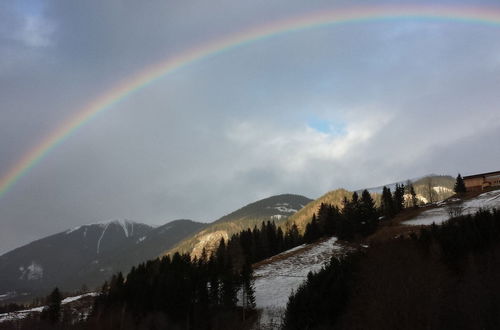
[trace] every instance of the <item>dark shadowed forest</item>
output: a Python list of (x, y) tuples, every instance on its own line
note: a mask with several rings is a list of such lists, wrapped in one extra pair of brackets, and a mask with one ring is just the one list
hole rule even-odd
[(330, 264), (317, 274), (311, 274), (304, 285), (290, 298), (284, 322), (284, 329), (498, 329), (500, 325), (500, 283), (497, 278), (500, 273), (500, 212), (481, 211), (475, 215), (455, 218), (439, 226), (434, 225), (428, 228), (422, 228), (419, 233), (377, 244), (365, 250), (341, 260), (333, 259)]

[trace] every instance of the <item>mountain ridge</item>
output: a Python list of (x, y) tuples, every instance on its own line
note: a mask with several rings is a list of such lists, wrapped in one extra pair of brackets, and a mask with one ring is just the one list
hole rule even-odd
[(258, 226), (264, 221), (274, 221), (278, 223), (285, 221), (288, 217), (296, 212), (307, 204), (312, 200), (302, 195), (290, 194), (281, 194), (268, 197), (248, 204), (228, 214), (223, 216), (211, 223), (208, 227), (201, 230), (192, 237), (186, 239), (180, 242), (170, 250), (166, 251), (162, 255), (172, 254), (176, 252), (185, 253), (189, 253), (193, 256), (200, 256), (204, 248), (209, 251), (213, 251), (217, 246), (221, 238), (225, 238), (226, 242), (231, 235), (246, 229)]
[(126, 272), (133, 266), (143, 261), (157, 257), (160, 253), (182, 239), (207, 225), (189, 220), (183, 220), (173, 221), (161, 226), (156, 227), (129, 220), (114, 220), (105, 221), (77, 226), (34, 241), (6, 253), (0, 256), (0, 294), (15, 291), (19, 295), (31, 296), (45, 294), (55, 286), (68, 291), (78, 290), (83, 285), (91, 287), (100, 285), (114, 273), (119, 271)]

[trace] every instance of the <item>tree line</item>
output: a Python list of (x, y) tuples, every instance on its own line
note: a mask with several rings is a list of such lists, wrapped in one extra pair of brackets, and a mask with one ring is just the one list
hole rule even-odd
[[(96, 299), (89, 323), (104, 329), (133, 329), (143, 327), (177, 327), (183, 329), (204, 329), (229, 328), (243, 322), (246, 315), (251, 315), (255, 306), (255, 299), (253, 294), (252, 269), (247, 260), (236, 260), (232, 258), (232, 252), (222, 239), (217, 251), (209, 257), (205, 255), (198, 259), (193, 259), (187, 254), (177, 254), (146, 262), (132, 268), (125, 280), (121, 272), (113, 276), (109, 283), (104, 284), (100, 294)], [(236, 305), (239, 297), (240, 304)]]

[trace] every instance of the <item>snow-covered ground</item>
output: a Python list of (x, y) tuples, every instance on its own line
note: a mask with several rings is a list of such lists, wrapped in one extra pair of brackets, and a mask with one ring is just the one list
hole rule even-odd
[[(484, 193), (472, 199), (464, 201), (462, 205), (462, 215), (474, 214), (474, 213), (481, 209), (491, 209), (495, 208), (500, 209), (500, 190), (497, 190)], [(439, 224), (449, 219), (450, 218), (449, 211), (449, 206), (442, 204), (442, 206), (424, 212), (414, 219), (402, 223), (408, 225), (429, 225), (433, 223)]]
[(254, 270), (255, 282), (255, 295), (257, 308), (262, 311), (259, 327), (264, 329), (275, 328), (272, 326), (281, 324), (281, 317), (286, 307), (290, 294), (300, 286), (305, 280), (310, 271), (315, 272), (319, 271), (325, 263), (329, 261), (333, 255), (341, 252), (341, 246), (336, 243), (337, 239), (333, 237), (323, 242), (313, 245), (301, 245), (271, 258), (269, 262), (258, 267)]
[[(40, 313), (46, 306), (39, 306), (41, 307), (36, 307), (30, 309), (7, 313), (0, 314), (0, 322), (11, 321), (17, 320), (25, 318), (30, 314), (35, 313)], [(61, 302), (62, 305), (67, 304), (89, 296), (96, 296), (98, 293), (92, 292), (76, 296), (64, 298)]]
[(279, 212), (286, 213), (296, 213), (298, 210), (291, 207), (289, 203), (278, 203), (274, 206), (270, 206), (266, 208), (272, 208), (278, 210)]
[(30, 281), (33, 280), (39, 280), (43, 278), (43, 267), (39, 264), (34, 261), (32, 261), (30, 265), (26, 266), (27, 267), (21, 266), (20, 265), (19, 270), (21, 273), (19, 279), (22, 279)]

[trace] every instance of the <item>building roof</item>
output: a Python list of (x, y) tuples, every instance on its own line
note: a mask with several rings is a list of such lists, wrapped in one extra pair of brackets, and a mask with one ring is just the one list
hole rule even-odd
[(471, 175), (462, 177), (464, 178), (462, 179), (470, 179), (482, 177), (496, 175), (500, 175), (500, 171), (496, 171), (494, 172), (490, 172), (479, 174)]

